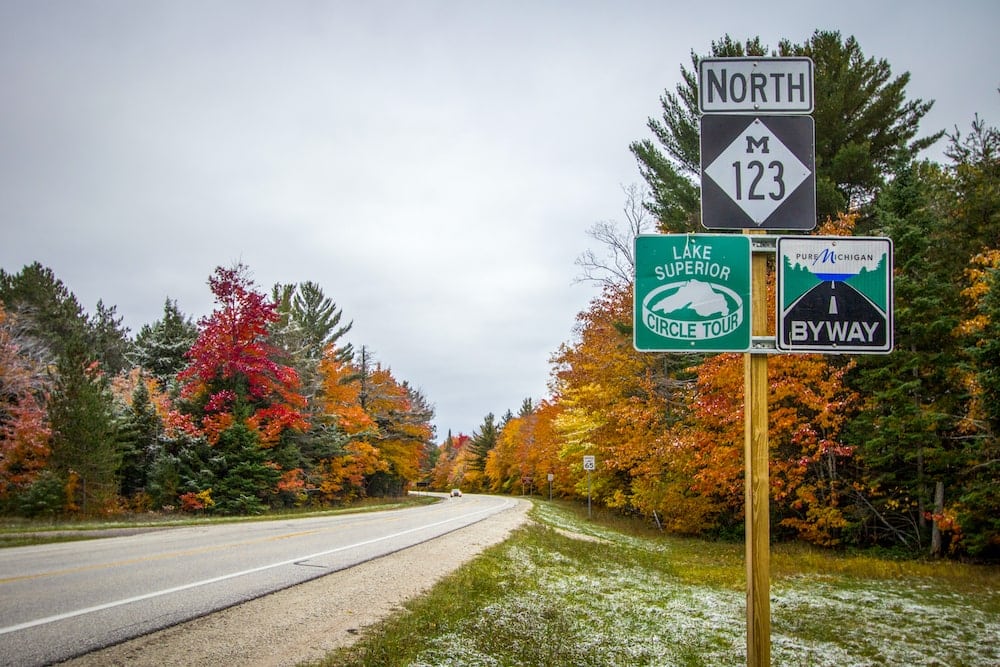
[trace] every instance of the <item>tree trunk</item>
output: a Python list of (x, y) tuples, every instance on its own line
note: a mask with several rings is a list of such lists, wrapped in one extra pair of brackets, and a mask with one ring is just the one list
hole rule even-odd
[[(933, 557), (940, 557), (942, 548), (941, 539), (941, 534), (937, 520), (932, 521), (932, 528), (930, 554)], [(939, 515), (943, 512), (944, 494), (944, 481), (936, 481), (934, 499), (934, 511), (935, 515)]]

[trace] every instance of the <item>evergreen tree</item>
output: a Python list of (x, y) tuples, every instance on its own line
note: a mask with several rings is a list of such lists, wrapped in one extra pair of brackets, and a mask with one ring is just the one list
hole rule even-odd
[(1000, 248), (993, 252), (994, 260), (992, 268), (985, 278), (987, 290), (977, 304), (976, 313), (983, 325), (977, 336), (967, 338), (969, 356), (978, 391), (976, 404), (982, 416), (983, 427), (966, 440), (964, 450), (966, 455), (963, 467), (958, 477), (961, 487), (953, 492), (952, 513), (962, 534), (962, 549), (975, 557), (997, 559), (1000, 555)]
[(120, 466), (121, 456), (112, 414), (111, 398), (106, 379), (88, 359), (82, 339), (72, 339), (66, 342), (65, 350), (58, 364), (58, 379), (48, 407), (49, 419), (52, 430), (51, 467), (66, 483), (73, 492), (68, 494), (67, 503), (71, 509), (80, 509), (87, 513), (102, 511), (110, 507), (115, 499), (119, 488), (116, 474)]
[[(893, 78), (887, 61), (865, 58), (853, 36), (843, 40), (839, 32), (817, 31), (805, 44), (795, 45), (786, 40), (780, 42), (778, 55), (811, 56), (815, 63), (815, 110), (817, 213), (820, 219), (868, 203), (881, 186), (898, 152), (912, 157), (938, 139), (941, 133), (915, 140), (919, 121), (929, 110), (933, 102), (904, 101), (909, 73)], [(648, 126), (655, 138), (633, 142), (630, 147), (654, 198), (648, 205), (664, 232), (690, 232), (699, 229), (699, 191), (700, 157), (697, 70), (701, 57), (692, 52), (692, 69), (681, 67), (682, 81), (673, 93), (667, 90), (661, 99), (662, 119), (649, 118)], [(756, 36), (742, 44), (727, 35), (711, 44), (710, 57), (766, 56), (768, 50)]]
[(894, 285), (897, 304), (895, 310), (895, 352), (885, 357), (865, 357), (857, 360), (857, 367), (850, 377), (853, 385), (869, 399), (848, 430), (848, 440), (857, 447), (858, 461), (863, 464), (864, 496), (856, 503), (859, 538), (863, 541), (922, 548), (929, 538), (926, 514), (933, 502), (933, 481), (947, 472), (947, 441), (956, 435), (956, 417), (961, 411), (956, 402), (958, 351), (951, 334), (959, 319), (959, 286), (951, 277), (955, 268), (942, 262), (938, 249), (944, 224), (930, 204), (933, 184), (943, 176), (937, 165), (908, 163), (901, 168), (880, 199), (876, 212), (880, 228), (894, 240), (896, 261)]
[(302, 383), (302, 393), (309, 399), (313, 410), (317, 407), (313, 400), (319, 387), (318, 366), (328, 348), (332, 347), (332, 353), (337, 360), (347, 363), (353, 359), (354, 351), (350, 343), (339, 345), (341, 338), (351, 329), (353, 322), (341, 325), (343, 313), (331, 299), (326, 296), (318, 284), (308, 281), (299, 284), (277, 284), (272, 290), (272, 299), (276, 305), (277, 319), (271, 328), (272, 344), (284, 352), (284, 361), (296, 369)]
[(186, 354), (191, 348), (197, 338), (198, 333), (197, 328), (190, 318), (185, 318), (178, 308), (176, 301), (167, 298), (164, 304), (163, 316), (151, 325), (143, 325), (136, 338), (133, 353), (133, 362), (148, 371), (158, 380), (162, 388), (167, 389), (174, 383), (177, 375), (187, 364)]
[(784, 39), (779, 46), (779, 56), (809, 56), (815, 64), (815, 110), (817, 213), (822, 218), (855, 209), (871, 201), (900, 155), (909, 160), (943, 136), (943, 131), (938, 131), (927, 137), (916, 139), (919, 122), (932, 106), (934, 101), (906, 100), (905, 89), (910, 79), (908, 71), (894, 78), (887, 60), (865, 57), (854, 37), (842, 38), (840, 32), (818, 31), (802, 45), (794, 45)]
[(18, 274), (9, 274), (0, 269), (0, 298), (8, 311), (17, 315), (24, 334), (45, 342), (53, 360), (64, 353), (68, 341), (85, 339), (87, 322), (84, 312), (76, 298), (51, 270), (36, 262), (24, 267)]
[(478, 430), (473, 433), (469, 446), (473, 456), (469, 463), (469, 468), (480, 472), (484, 471), (487, 457), (490, 451), (496, 446), (499, 433), (499, 429), (496, 423), (494, 414), (491, 412), (486, 415)]
[(517, 416), (521, 418), (527, 417), (534, 413), (535, 407), (531, 398), (530, 397), (524, 399), (520, 408)]
[(122, 325), (123, 318), (116, 313), (116, 306), (106, 307), (100, 299), (96, 307), (96, 312), (87, 320), (87, 331), (88, 344), (92, 355), (99, 363), (102, 370), (110, 375), (116, 375), (130, 367), (128, 359), (131, 346), (128, 336), (128, 328)]
[(342, 337), (352, 329), (353, 321), (341, 325), (343, 313), (331, 299), (326, 297), (319, 285), (309, 281), (299, 284), (292, 302), (292, 318), (302, 332), (303, 348), (308, 359), (319, 360), (328, 346), (334, 346), (337, 359), (348, 360), (353, 359), (353, 346), (349, 343), (338, 345)]
[(269, 464), (267, 451), (260, 447), (257, 434), (240, 421), (221, 434), (212, 455), (208, 460), (207, 475), (201, 480), (202, 490), (210, 489), (214, 512), (224, 514), (259, 514), (266, 510), (280, 475), (279, 471)]
[[(979, 352), (989, 349), (992, 319), (988, 312), (970, 312), (961, 290), (970, 259), (980, 254), (990, 239), (1000, 238), (1000, 194), (996, 152), (977, 148), (990, 144), (983, 127), (975, 125), (969, 150), (953, 136), (950, 154), (962, 161), (945, 169), (932, 163), (903, 162), (875, 205), (878, 230), (895, 240), (895, 350), (890, 356), (859, 358), (850, 381), (869, 398), (849, 430), (861, 464), (856, 509), (860, 541), (907, 545), (941, 554), (940, 527), (953, 527), (951, 508), (965, 508), (965, 549), (981, 547), (996, 535), (997, 525), (973, 521), (971, 517), (995, 514), (995, 505), (985, 501), (984, 489), (996, 488), (991, 435), (974, 426), (978, 421), (971, 415), (970, 375), (976, 378)], [(988, 310), (988, 297), (977, 305)], [(964, 329), (974, 333), (965, 336), (955, 335)], [(968, 323), (986, 323), (982, 330)]]
[(959, 330), (959, 340), (968, 361), (968, 373), (971, 398), (962, 441), (962, 465), (949, 498), (941, 513), (945, 526), (953, 519), (961, 539), (958, 548), (978, 558), (1000, 558), (1000, 130), (988, 126), (976, 116), (969, 133), (964, 137), (957, 131), (949, 137), (951, 143), (946, 154), (956, 162), (951, 172), (955, 188), (953, 235), (965, 241), (974, 254), (966, 271), (969, 285), (963, 292), (969, 308)]
[(129, 497), (146, 490), (149, 470), (159, 454), (162, 423), (152, 404), (147, 384), (140, 379), (132, 395), (131, 405), (119, 429), (122, 459), (119, 474), (121, 496)]

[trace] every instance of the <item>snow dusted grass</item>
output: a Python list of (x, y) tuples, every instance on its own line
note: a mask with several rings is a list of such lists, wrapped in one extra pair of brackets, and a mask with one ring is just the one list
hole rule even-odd
[[(536, 503), (535, 524), (519, 530), (510, 540), (491, 549), (390, 620), (376, 627), (357, 646), (332, 655), (322, 665), (499, 666), (745, 665), (745, 599), (742, 545), (679, 539), (653, 533), (622, 520), (588, 519), (571, 505)], [(910, 563), (840, 555), (791, 545), (772, 552), (772, 665), (820, 666), (865, 665), (1000, 665), (1000, 585), (997, 568), (978, 568), (951, 563)]]

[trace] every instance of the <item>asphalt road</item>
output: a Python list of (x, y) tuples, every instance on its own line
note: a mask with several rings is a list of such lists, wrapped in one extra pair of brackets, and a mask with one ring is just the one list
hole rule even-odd
[(0, 550), (0, 664), (21, 666), (50, 664), (179, 623), (409, 547), (484, 519), (513, 505), (513, 499), (468, 495), (432, 505), (378, 513), (176, 528), (123, 537), (5, 549)]

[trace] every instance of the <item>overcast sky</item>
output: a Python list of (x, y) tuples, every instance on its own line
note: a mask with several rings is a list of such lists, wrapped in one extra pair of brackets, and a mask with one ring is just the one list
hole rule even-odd
[(574, 318), (597, 292), (593, 285), (575, 284), (575, 258), (593, 244), (585, 231), (599, 220), (623, 221), (624, 187), (642, 181), (627, 145), (649, 136), (645, 120), (660, 113), (659, 96), (679, 81), (679, 68), (726, 33), (741, 40), (758, 34), (773, 49), (782, 37), (801, 44), (818, 28), (856, 36), (865, 55), (887, 59), (895, 74), (910, 71), (909, 97), (936, 100), (921, 130), (967, 128), (976, 111), (992, 125), (1000, 124), (1000, 4), (993, 0), (792, 2), (468, 1), (91, 1), (0, 0), (0, 267), (11, 273), (36, 260), (51, 268), (90, 313), (99, 299), (115, 307), (133, 332), (159, 318), (167, 296), (196, 320), (214, 307), (206, 281), (216, 266), (243, 261), (263, 291), (277, 282), (316, 281), (355, 324), (347, 338), (422, 391), (436, 407), (438, 434), (475, 431), (486, 414), (517, 410), (523, 399), (546, 397), (551, 355), (573, 336)]

